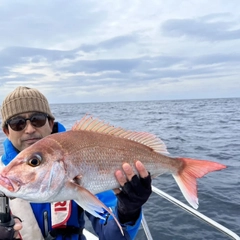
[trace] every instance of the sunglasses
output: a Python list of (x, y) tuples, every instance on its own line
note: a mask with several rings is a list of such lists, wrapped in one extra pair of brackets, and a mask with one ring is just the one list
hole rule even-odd
[(12, 130), (17, 131), (22, 131), (26, 126), (27, 119), (28, 120), (29, 120), (32, 126), (39, 128), (45, 125), (46, 121), (49, 116), (47, 114), (41, 113), (37, 113), (35, 114), (34, 114), (29, 118), (20, 117), (20, 116), (10, 119), (7, 122), (6, 120), (6, 125), (8, 125), (10, 126)]

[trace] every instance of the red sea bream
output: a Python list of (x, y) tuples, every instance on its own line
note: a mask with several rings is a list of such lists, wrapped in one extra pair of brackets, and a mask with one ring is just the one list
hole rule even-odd
[(152, 178), (165, 173), (169, 173), (173, 176), (187, 201), (195, 208), (198, 208), (197, 188), (196, 179), (202, 177), (207, 173), (227, 167), (215, 162), (203, 160), (197, 160), (186, 158), (174, 158), (167, 155), (168, 153), (164, 143), (158, 138), (150, 133), (130, 131), (114, 127), (97, 119), (85, 116), (68, 131), (61, 133), (52, 134), (42, 139), (20, 152), (14, 160), (1, 171), (0, 176), (0, 182), (1, 188), (7, 195), (24, 199), (33, 202), (53, 202), (69, 200), (71, 199), (75, 201), (86, 210), (95, 216), (100, 217), (98, 213), (105, 209), (109, 211), (107, 207), (96, 198), (93, 194), (120, 187), (116, 179), (114, 174), (116, 170), (121, 169), (123, 163), (127, 162), (134, 167), (135, 160), (140, 160), (151, 174)]

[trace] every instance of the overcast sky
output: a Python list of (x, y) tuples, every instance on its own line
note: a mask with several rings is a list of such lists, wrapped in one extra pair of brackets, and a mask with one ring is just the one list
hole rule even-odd
[(57, 0), (43, 0), (39, 1), (27, 0), (0, 0), (0, 84), (1, 88), (0, 97), (1, 102), (7, 94), (19, 85), (38, 88), (41, 92), (45, 94), (51, 103), (92, 102), (147, 100), (240, 97), (240, 0), (234, 0), (129, 0), (73, 0), (69, 1)]

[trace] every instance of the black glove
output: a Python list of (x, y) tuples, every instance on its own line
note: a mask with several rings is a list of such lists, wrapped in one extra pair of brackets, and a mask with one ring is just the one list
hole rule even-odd
[(118, 194), (116, 196), (118, 199), (117, 208), (119, 221), (123, 224), (124, 223), (131, 222), (131, 221), (135, 222), (138, 218), (140, 214), (142, 205), (146, 202), (151, 194), (152, 191), (151, 186), (151, 178), (150, 173), (146, 178), (142, 178), (137, 176), (138, 175), (134, 175), (131, 181), (126, 182), (122, 188), (122, 191)]
[(10, 215), (11, 217), (10, 221), (6, 223), (4, 223), (0, 222), (0, 240), (22, 240), (19, 238), (13, 238), (13, 236), (15, 232), (14, 228), (13, 228), (15, 223), (14, 219), (16, 218), (20, 220), (21, 223), (23, 221), (18, 217), (14, 215)]
[(0, 227), (0, 240), (13, 240), (14, 238), (13, 239), (14, 232), (13, 225), (9, 226), (5, 225), (7, 226), (5, 226), (1, 224)]

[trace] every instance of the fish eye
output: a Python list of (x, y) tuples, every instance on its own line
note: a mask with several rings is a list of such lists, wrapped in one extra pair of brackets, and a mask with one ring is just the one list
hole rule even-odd
[(40, 165), (42, 161), (42, 157), (39, 155), (38, 154), (34, 155), (30, 160), (29, 158), (28, 165), (29, 165), (33, 167), (36, 167)]

